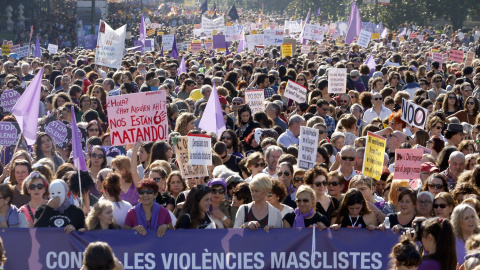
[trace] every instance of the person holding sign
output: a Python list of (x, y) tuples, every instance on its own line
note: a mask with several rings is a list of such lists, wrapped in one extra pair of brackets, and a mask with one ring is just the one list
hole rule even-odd
[(236, 122), (237, 127), (236, 132), (240, 141), (243, 141), (255, 128), (259, 128), (261, 127), (259, 123), (253, 120), (252, 112), (250, 108), (247, 104), (245, 104), (239, 109), (238, 113), (239, 117), (237, 119), (237, 124)]

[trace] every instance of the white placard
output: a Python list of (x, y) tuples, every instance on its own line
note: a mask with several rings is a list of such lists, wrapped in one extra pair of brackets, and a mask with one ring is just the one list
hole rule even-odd
[(310, 53), (311, 45), (302, 45), (301, 48), (301, 54), (307, 54), (308, 56), (309, 51)]
[(107, 67), (116, 68), (120, 68), (122, 59), (124, 54), (125, 47), (126, 25), (114, 30), (104, 21), (100, 20), (100, 25), (98, 33), (97, 43), (95, 57), (95, 64)]
[(52, 44), (48, 44), (48, 52), (51, 54), (56, 54), (58, 50), (58, 45)]
[(284, 96), (295, 101), (299, 103), (306, 103), (307, 89), (299, 84), (298, 84), (291, 80), (288, 80), (288, 81), (284, 94)]
[(300, 130), (300, 136), (299, 140), (297, 166), (299, 168), (306, 170), (313, 168), (315, 164), (317, 151), (319, 131), (318, 129), (310, 128), (301, 125)]
[(367, 48), (371, 39), (372, 33), (371, 33), (367, 31), (362, 29), (359, 35), (359, 37), (357, 43), (360, 46)]
[(248, 49), (250, 51), (255, 49), (255, 46), (259, 45), (263, 45), (264, 41), (264, 35), (262, 34), (255, 34), (251, 35), (248, 35), (246, 36)]
[(439, 70), (442, 70), (443, 55), (440, 53), (432, 52), (432, 57), (433, 61), (435, 61), (439, 62), (440, 66), (439, 64)]
[(403, 97), (402, 102), (401, 119), (411, 126), (414, 126), (423, 129), (425, 125), (428, 115), (428, 110), (409, 101), (404, 98)]
[(324, 38), (325, 32), (325, 28), (319, 25), (305, 24), (305, 26), (303, 34), (304, 39), (313, 40), (318, 42), (322, 42)]
[(285, 21), (284, 29), (287, 30), (289, 30), (290, 33), (300, 33), (302, 30), (302, 20), (298, 20), (296, 21)]
[(211, 20), (204, 16), (202, 16), (202, 21), (201, 23), (202, 27), (202, 31), (211, 33), (213, 30), (217, 30), (217, 33), (220, 34), (225, 33), (225, 23), (224, 16), (222, 16), (213, 20)]
[(207, 135), (193, 134), (188, 136), (188, 141), (189, 163), (191, 165), (205, 165), (209, 166), (212, 165), (212, 153), (211, 138)]
[(250, 109), (252, 110), (252, 114), (254, 114), (257, 112), (263, 112), (265, 109), (264, 102), (265, 98), (263, 89), (259, 89), (257, 90), (246, 90), (245, 93), (245, 103), (249, 105)]
[(283, 36), (284, 32), (281, 30), (274, 30), (266, 29), (268, 30), (264, 30), (264, 45), (268, 46), (272, 45), (277, 46), (282, 45), (283, 40)]
[(228, 43), (228, 41), (233, 41), (244, 40), (245, 38), (244, 39), (243, 25), (240, 25), (236, 24), (234, 25), (225, 27), (225, 39)]
[(162, 43), (163, 47), (162, 50), (164, 51), (168, 51), (172, 49), (174, 40), (174, 35), (172, 34), (168, 34), (170, 35), (163, 35), (162, 38)]
[(346, 93), (347, 77), (347, 69), (343, 68), (333, 68), (328, 70), (328, 93)]

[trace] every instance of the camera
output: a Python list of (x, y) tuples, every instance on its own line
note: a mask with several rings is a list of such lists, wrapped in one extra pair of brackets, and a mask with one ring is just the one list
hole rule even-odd
[(417, 241), (421, 241), (423, 233), (422, 225), (423, 221), (422, 219), (421, 221), (417, 221), (417, 222), (413, 224), (414, 229), (416, 233), (416, 236), (414, 240)]

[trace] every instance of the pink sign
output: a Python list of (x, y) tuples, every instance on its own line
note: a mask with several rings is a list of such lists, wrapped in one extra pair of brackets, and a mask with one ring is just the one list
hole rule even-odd
[(459, 50), (450, 50), (449, 53), (449, 60), (452, 61), (460, 63), (463, 63), (463, 58), (464, 52)]
[(396, 151), (394, 171), (394, 179), (420, 179), (420, 173), (422, 158), (424, 151), (423, 149), (397, 149)]
[(439, 70), (442, 70), (442, 66), (443, 56), (441, 53), (432, 52), (432, 57), (433, 61), (435, 61), (439, 62), (440, 66), (439, 65)]
[(411, 39), (417, 38), (417, 33), (416, 32), (412, 32), (411, 34), (410, 32), (409, 39)]
[(202, 48), (202, 44), (200, 43), (191, 43), (190, 46), (190, 50), (193, 52), (197, 52), (201, 50)]
[(112, 146), (132, 144), (140, 140), (144, 142), (159, 141), (168, 139), (168, 122), (166, 110), (166, 91), (155, 91), (151, 92), (147, 92), (123, 95), (107, 97), (107, 106)]

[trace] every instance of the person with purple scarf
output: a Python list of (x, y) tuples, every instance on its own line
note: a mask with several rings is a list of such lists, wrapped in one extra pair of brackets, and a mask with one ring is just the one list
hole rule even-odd
[(128, 211), (125, 221), (124, 229), (133, 229), (142, 235), (146, 235), (146, 229), (156, 230), (158, 237), (162, 237), (168, 228), (173, 229), (172, 221), (168, 210), (157, 203), (155, 201), (159, 191), (158, 185), (152, 179), (147, 179), (140, 181), (140, 182), (137, 188), (139, 195), (139, 203)]
[(321, 214), (315, 210), (316, 206), (316, 198), (315, 191), (309, 186), (305, 185), (301, 185), (297, 191), (296, 196), (296, 202), (298, 206), (293, 213), (289, 213), (284, 216), (283, 221), (283, 228), (301, 228), (318, 227), (321, 231), (331, 225), (327, 217)]
[(9, 227), (26, 228), (28, 227), (28, 223), (24, 214), (17, 209), (17, 207), (11, 204), (14, 195), (14, 191), (13, 187), (8, 184), (0, 184), (0, 227), (3, 228)]

